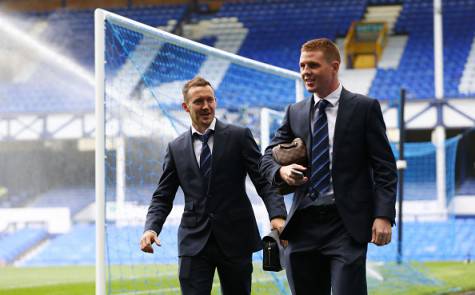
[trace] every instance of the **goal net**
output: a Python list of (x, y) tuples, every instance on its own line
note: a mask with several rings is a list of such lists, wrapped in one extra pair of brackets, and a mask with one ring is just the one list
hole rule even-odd
[[(153, 255), (142, 253), (139, 248), (139, 240), (142, 234), (147, 209), (161, 173), (166, 144), (190, 127), (189, 115), (181, 109), (182, 96), (181, 90), (184, 83), (198, 74), (210, 81), (216, 91), (218, 108), (217, 117), (222, 120), (250, 127), (257, 141), (260, 137), (260, 109), (266, 107), (281, 110), (302, 94), (300, 78), (297, 73), (254, 61), (164, 32), (102, 10), (96, 10), (96, 97), (97, 129), (96, 162), (97, 248), (97, 289), (99, 294), (107, 290), (108, 294), (179, 293), (177, 265), (177, 230), (183, 209), (184, 199), (183, 193), (179, 190), (174, 201), (174, 206), (160, 235), (162, 246), (156, 247)], [(262, 272), (259, 261), (263, 255), (259, 252), (254, 254), (253, 292), (272, 294), (285, 293), (284, 273), (272, 274)], [(252, 186), (248, 184), (247, 188), (262, 235), (268, 230), (268, 217), (262, 202)], [(218, 32), (215, 39), (223, 43), (232, 38), (228, 35), (222, 36)], [(218, 282), (213, 290), (220, 289)]]

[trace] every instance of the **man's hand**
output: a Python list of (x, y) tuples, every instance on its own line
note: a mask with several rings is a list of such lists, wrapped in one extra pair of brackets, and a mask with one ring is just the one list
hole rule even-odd
[(391, 224), (388, 219), (384, 218), (376, 218), (373, 223), (372, 230), (372, 236), (371, 243), (373, 243), (379, 246), (382, 246), (390, 243), (391, 242), (391, 238), (392, 230)]
[[(278, 231), (279, 235), (281, 234), (283, 229), (285, 225), (285, 219), (278, 217), (271, 219), (271, 227), (272, 229), (276, 229)], [(281, 244), (284, 248), (287, 247), (288, 243), (288, 241), (286, 240), (280, 240)]]
[(148, 253), (153, 253), (154, 251), (152, 245), (154, 242), (159, 246), (161, 246), (160, 241), (156, 233), (152, 231), (146, 231), (143, 235), (140, 241), (140, 246), (142, 251)]
[(308, 181), (308, 177), (304, 176), (304, 174), (307, 169), (306, 167), (296, 164), (291, 164), (286, 166), (282, 166), (279, 170), (279, 174), (282, 180), (286, 182), (289, 185), (294, 186), (298, 186), (303, 184), (307, 182)]
[(271, 219), (271, 228), (274, 229), (278, 230), (278, 232), (280, 235), (284, 227), (285, 223), (285, 219), (278, 217)]

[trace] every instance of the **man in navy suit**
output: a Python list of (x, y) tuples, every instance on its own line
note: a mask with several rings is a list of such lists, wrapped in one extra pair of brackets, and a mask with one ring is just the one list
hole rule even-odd
[(179, 256), (179, 278), (182, 294), (210, 294), (215, 270), (217, 269), (221, 284), (221, 289), (224, 294), (251, 294), (252, 253), (261, 249), (261, 241), (252, 207), (245, 190), (245, 178), (249, 175), (259, 195), (263, 199), (273, 226), (281, 223), (286, 216), (285, 205), (281, 197), (275, 194), (270, 185), (259, 173), (258, 166), (261, 155), (249, 129), (225, 123), (215, 118), (216, 98), (212, 87), (209, 82), (199, 76), (186, 83), (183, 89), (184, 101), (181, 106), (190, 116), (192, 124), (191, 128), (169, 143), (163, 165), (163, 171), (149, 207), (145, 227), (145, 231), (140, 242), (142, 251), (153, 253), (152, 243), (160, 244), (158, 236), (167, 217), (171, 210), (177, 189), (181, 187), (185, 196), (185, 206), (178, 232)]
[[(391, 228), (394, 223), (397, 176), (395, 161), (386, 134), (385, 124), (378, 101), (359, 94), (352, 93), (343, 88), (338, 79), (340, 56), (337, 46), (329, 39), (316, 39), (307, 42), (302, 46), (300, 60), (300, 71), (307, 90), (314, 95), (310, 98), (291, 105), (287, 108), (283, 122), (261, 160), (260, 169), (265, 176), (275, 187), (284, 183), (296, 187), (293, 203), (285, 224), (280, 219), (280, 237), (286, 246), (286, 270), (289, 283), (293, 294), (367, 294), (366, 273), (365, 267), (368, 241), (378, 245), (387, 245), (391, 240)], [(281, 166), (272, 158), (272, 148), (278, 144), (291, 142), (295, 138), (302, 138), (306, 145), (309, 163), (307, 167), (295, 164)]]

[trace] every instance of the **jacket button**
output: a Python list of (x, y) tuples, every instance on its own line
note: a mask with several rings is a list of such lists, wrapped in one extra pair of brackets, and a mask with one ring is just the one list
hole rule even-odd
[(215, 217), (214, 213), (209, 213), (209, 217), (210, 219), (214, 219), (214, 215)]

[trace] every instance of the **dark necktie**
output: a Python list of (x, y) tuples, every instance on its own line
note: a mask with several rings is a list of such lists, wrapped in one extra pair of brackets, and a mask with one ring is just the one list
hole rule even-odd
[(316, 119), (313, 123), (312, 142), (312, 148), (311, 155), (312, 155), (310, 184), (312, 194), (310, 194), (311, 198), (315, 199), (320, 195), (328, 191), (330, 186), (330, 166), (329, 143), (328, 124), (325, 110), (329, 103), (327, 100), (320, 100), (317, 106), (317, 111)]
[(198, 138), (202, 143), (202, 147), (200, 157), (200, 169), (202, 174), (205, 178), (209, 178), (211, 170), (211, 152), (208, 143), (209, 137), (213, 134), (213, 130), (209, 129), (205, 132), (206, 133), (202, 135), (195, 133), (196, 138)]

